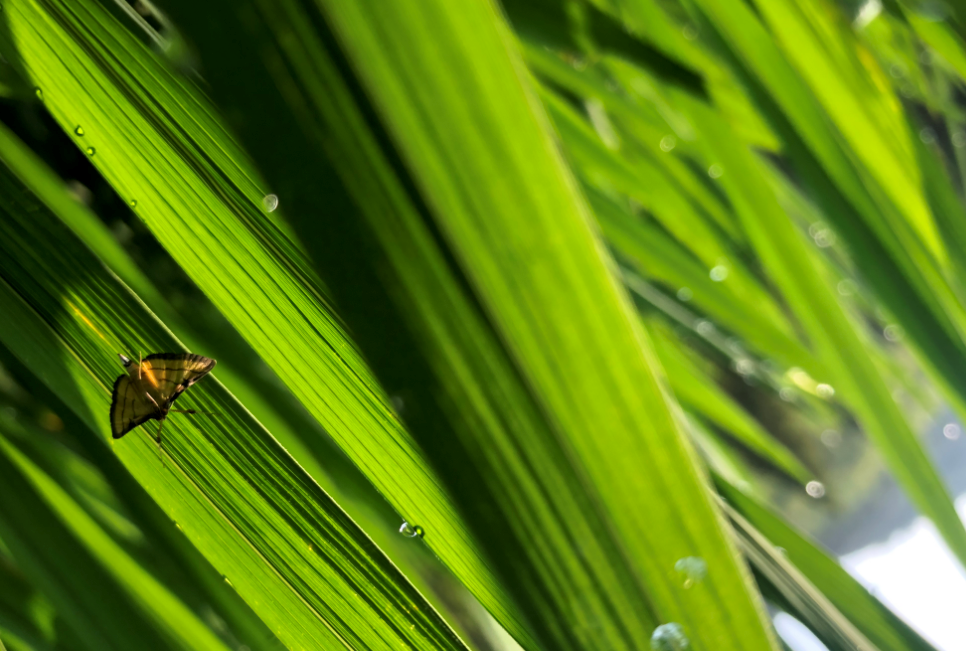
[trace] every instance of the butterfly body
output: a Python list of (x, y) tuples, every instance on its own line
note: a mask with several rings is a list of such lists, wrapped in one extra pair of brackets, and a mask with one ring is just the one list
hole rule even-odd
[[(127, 373), (119, 377), (114, 384), (110, 412), (112, 436), (116, 439), (149, 420), (163, 422), (172, 408), (175, 401), (186, 389), (209, 373), (215, 367), (216, 361), (203, 356), (183, 353), (163, 353), (150, 355), (137, 362), (123, 355), (118, 355)], [(160, 443), (160, 430), (156, 440)], [(184, 410), (188, 413), (196, 413), (192, 410)]]

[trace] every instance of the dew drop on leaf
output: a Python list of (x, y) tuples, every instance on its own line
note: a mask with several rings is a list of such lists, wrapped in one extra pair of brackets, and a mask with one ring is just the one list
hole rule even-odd
[(806, 485), (806, 491), (809, 496), (813, 498), (818, 499), (824, 496), (826, 491), (824, 484), (816, 480), (811, 480)]
[(263, 209), (267, 212), (272, 212), (277, 209), (279, 202), (277, 195), (273, 194), (268, 194), (263, 197), (262, 202)]
[(137, 201), (136, 199), (132, 199), (129, 201), (129, 205), (131, 208), (135, 208), (136, 207), (138, 202)]
[(682, 651), (689, 648), (689, 641), (682, 628), (679, 624), (671, 622), (657, 627), (652, 634), (650, 642), (650, 646), (653, 651)]
[(78, 136), (84, 136), (85, 132), (82, 126), (78, 125), (74, 128), (74, 133)]
[(686, 590), (705, 578), (707, 574), (707, 563), (702, 558), (690, 556), (679, 559), (675, 564), (675, 570), (683, 577), (683, 586)]
[(91, 147), (89, 147), (85, 150), (88, 156), (93, 156), (96, 152), (95, 148)]
[(820, 397), (824, 399), (829, 399), (835, 395), (835, 389), (830, 385), (826, 383), (821, 383), (816, 386), (816, 394)]
[(715, 330), (715, 326), (709, 321), (704, 319), (699, 319), (695, 324), (695, 329), (701, 336), (708, 337), (714, 334)]
[(417, 537), (422, 538), (424, 534), (422, 527), (415, 525), (411, 525), (405, 520), (400, 527), (399, 532), (406, 537), (411, 538), (415, 538)]
[(42, 89), (38, 88), (35, 88), (35, 94), (38, 99), (42, 101), (43, 101), (44, 97)]
[(901, 340), (904, 333), (902, 327), (893, 323), (884, 328), (883, 334), (886, 339), (891, 342), (897, 342)]

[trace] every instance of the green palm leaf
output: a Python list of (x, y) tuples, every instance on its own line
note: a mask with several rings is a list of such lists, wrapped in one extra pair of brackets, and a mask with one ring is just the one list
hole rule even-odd
[[(163, 462), (153, 441), (137, 432), (113, 445), (122, 462), (209, 560), (287, 645), (324, 646), (346, 644), (354, 648), (394, 648), (401, 643), (434, 648), (462, 648), (462, 644), (391, 563), (232, 396), (215, 380), (206, 380), (181, 399), (187, 406), (219, 414), (214, 419), (168, 423)], [(7, 318), (0, 327), (0, 341), (74, 411), (99, 438), (108, 439), (107, 410), (112, 382), (117, 375), (116, 350), (179, 350), (180, 344), (144, 307), (5, 167), (2, 176), (4, 204), (0, 296)], [(15, 143), (7, 137), (2, 157), (9, 165), (17, 162)], [(64, 190), (35, 180), (34, 186), (44, 197)], [(48, 246), (59, 252), (55, 259), (42, 254)]]

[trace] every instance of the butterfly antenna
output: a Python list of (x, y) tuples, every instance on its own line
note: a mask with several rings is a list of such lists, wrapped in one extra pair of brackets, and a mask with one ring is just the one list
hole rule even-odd
[(208, 412), (192, 409), (179, 410), (175, 409), (171, 409), (170, 412), (192, 415), (196, 414), (201, 415), (212, 416), (216, 416), (218, 412)]

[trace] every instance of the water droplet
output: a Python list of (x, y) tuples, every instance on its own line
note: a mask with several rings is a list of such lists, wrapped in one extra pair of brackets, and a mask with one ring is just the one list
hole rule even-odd
[(902, 327), (896, 324), (890, 324), (883, 329), (883, 334), (886, 339), (891, 342), (897, 342), (901, 340), (904, 334)]
[(88, 156), (94, 156), (96, 151), (94, 147), (89, 147), (85, 150)]
[(180, 523), (175, 522), (175, 525), (178, 530), (182, 530), (183, 531), (182, 527), (180, 524)]
[(707, 573), (707, 563), (701, 557), (684, 557), (675, 562), (675, 570), (684, 577), (683, 588), (688, 589), (698, 582), (702, 581), (705, 577)]
[(132, 208), (134, 208), (136, 207), (138, 203), (136, 199), (131, 199), (129, 202), (129, 206)]
[(680, 624), (672, 622), (657, 627), (652, 634), (650, 642), (650, 646), (653, 651), (682, 651), (689, 648), (689, 641)]
[(676, 295), (678, 299), (683, 302), (689, 302), (693, 297), (693, 291), (687, 287), (683, 287), (678, 290)]
[(952, 142), (954, 147), (961, 148), (966, 146), (966, 131), (957, 129), (952, 136)]
[(39, 100), (43, 101), (44, 97), (43, 90), (38, 87), (39, 88), (35, 88), (35, 95)]
[(660, 146), (661, 150), (665, 152), (669, 152), (675, 148), (676, 144), (676, 136), (669, 134), (662, 138), (660, 142)]
[(78, 125), (77, 125), (74, 130), (75, 134), (80, 137), (84, 136), (85, 132), (82, 126)]
[(854, 282), (848, 279), (840, 281), (837, 285), (837, 289), (838, 293), (842, 296), (852, 296), (855, 292), (855, 287)]
[(943, 428), (943, 434), (947, 439), (952, 440), (958, 440), (962, 434), (961, 429), (959, 425), (955, 423), (947, 423)]
[(735, 361), (735, 371), (742, 376), (748, 376), (755, 372), (755, 365), (754, 361), (748, 358), (741, 358)]
[(815, 479), (807, 483), (805, 488), (808, 495), (813, 498), (818, 499), (825, 495), (825, 488), (823, 484)]
[(690, 24), (685, 24), (682, 29), (682, 34), (687, 40), (692, 41), (696, 39), (698, 35), (698, 31), (696, 27)]
[(701, 335), (705, 337), (711, 336), (715, 332), (715, 328), (713, 324), (709, 321), (705, 319), (700, 319), (695, 325), (695, 330)]
[(820, 383), (816, 385), (816, 392), (818, 396), (824, 399), (830, 399), (835, 395), (835, 391), (834, 387), (828, 384), (824, 383)]
[(727, 278), (729, 271), (727, 266), (723, 265), (717, 265), (711, 269), (709, 275), (712, 281), (717, 282), (721, 282)]
[(921, 129), (919, 133), (920, 140), (925, 144), (929, 145), (935, 143), (936, 139), (936, 134), (934, 130), (930, 127), (926, 127)]
[(906, 74), (903, 68), (897, 64), (893, 64), (890, 68), (889, 72), (891, 76), (895, 79), (900, 79)]
[(786, 387), (784, 387), (779, 390), (779, 396), (783, 401), (790, 402), (794, 399), (795, 394), (793, 389)]
[(268, 194), (263, 197), (262, 202), (263, 209), (267, 212), (272, 212), (277, 209), (279, 202), (277, 195), (273, 194)]
[(809, 234), (820, 248), (826, 248), (835, 244), (837, 238), (834, 232), (823, 222), (814, 222), (809, 227)]
[(406, 537), (411, 538), (419, 537), (422, 538), (424, 534), (422, 527), (415, 525), (411, 525), (405, 520), (400, 527), (398, 532)]
[(223, 576), (223, 579), (225, 583), (232, 587), (234, 587), (233, 585), (227, 576)]
[(713, 179), (718, 179), (723, 175), (724, 171), (721, 165), (715, 163), (710, 166), (708, 170), (708, 175)]
[(841, 443), (842, 438), (840, 433), (832, 429), (825, 429), (820, 436), (822, 442), (826, 447), (833, 448), (838, 447)]

